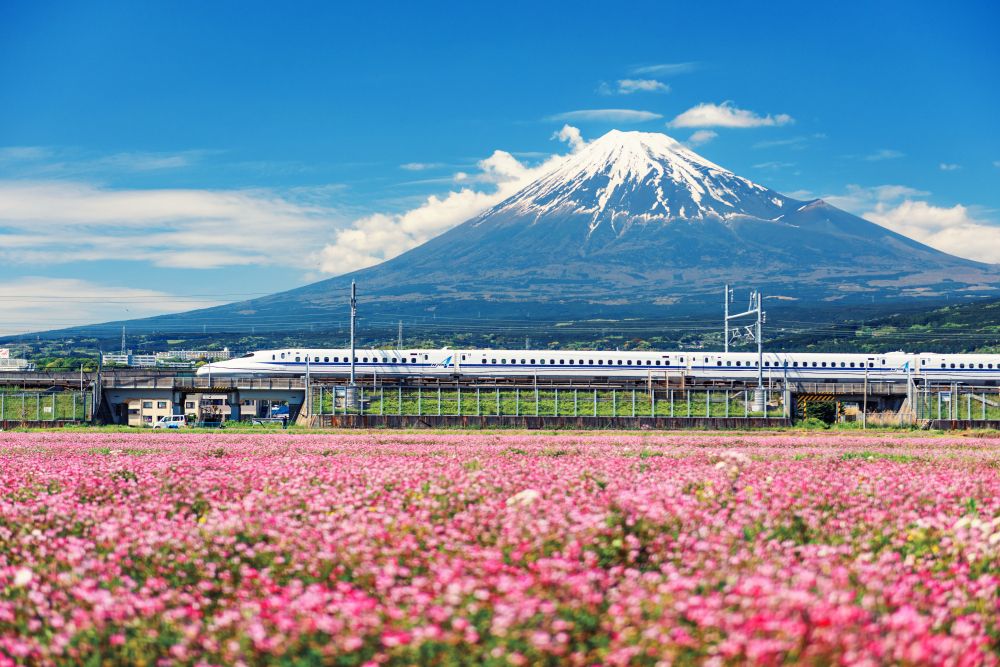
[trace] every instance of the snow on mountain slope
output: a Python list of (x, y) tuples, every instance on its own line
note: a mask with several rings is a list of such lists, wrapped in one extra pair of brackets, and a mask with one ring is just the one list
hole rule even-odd
[(625, 132), (614, 130), (593, 141), (516, 194), (480, 216), (477, 225), (497, 216), (532, 216), (540, 218), (556, 215), (586, 215), (590, 218), (589, 233), (606, 223), (619, 233), (632, 224), (659, 221), (717, 219), (727, 220), (740, 214), (766, 220), (780, 218), (789, 202), (798, 203), (719, 166), (693, 152), (671, 137), (659, 133)]

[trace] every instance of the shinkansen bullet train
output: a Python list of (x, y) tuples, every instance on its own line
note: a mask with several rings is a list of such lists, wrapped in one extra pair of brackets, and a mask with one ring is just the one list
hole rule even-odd
[[(447, 349), (370, 349), (354, 351), (356, 376), (506, 378), (529, 377), (575, 379), (599, 378), (618, 379), (660, 379), (682, 375), (694, 378), (751, 381), (758, 377), (758, 354), (742, 352), (734, 353), (687, 351), (654, 352), (515, 350), (455, 350)], [(906, 381), (957, 382), (1000, 386), (1000, 355), (947, 354), (892, 352), (884, 354), (831, 354), (765, 353), (760, 370), (765, 379), (824, 381)], [(197, 371), (199, 376), (304, 376), (347, 376), (350, 372), (350, 349), (296, 349), (253, 351), (239, 358), (207, 364)]]

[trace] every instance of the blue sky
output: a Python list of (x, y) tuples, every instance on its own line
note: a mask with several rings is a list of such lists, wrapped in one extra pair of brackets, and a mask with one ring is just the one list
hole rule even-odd
[(552, 137), (567, 124), (589, 141), (612, 128), (666, 132), (728, 169), (793, 196), (828, 200), (951, 252), (1000, 263), (1000, 137), (996, 120), (1000, 106), (1000, 9), (992, 2), (774, 3), (640, 3), (612, 7), (606, 3), (378, 4), (211, 2), (10, 2), (0, 3), (0, 310), (6, 311), (0, 333), (181, 309), (277, 291), (378, 261), (445, 230), (530, 178), (551, 156), (572, 150), (573, 142)]

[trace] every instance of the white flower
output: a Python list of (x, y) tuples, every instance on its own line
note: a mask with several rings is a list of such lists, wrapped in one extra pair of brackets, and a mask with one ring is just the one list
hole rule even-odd
[(526, 489), (508, 498), (506, 501), (507, 506), (526, 506), (535, 502), (541, 495), (537, 490), (531, 489)]
[(23, 567), (16, 570), (13, 581), (13, 586), (20, 588), (27, 586), (33, 580), (33, 572), (28, 568)]

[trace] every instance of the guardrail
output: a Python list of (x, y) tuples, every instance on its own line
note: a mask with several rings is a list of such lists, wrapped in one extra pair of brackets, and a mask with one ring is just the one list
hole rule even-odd
[(189, 377), (168, 377), (134, 377), (130, 378), (114, 377), (102, 377), (102, 386), (106, 389), (179, 389), (216, 391), (239, 390), (305, 390), (305, 379), (296, 377), (230, 378), (211, 378), (207, 376)]

